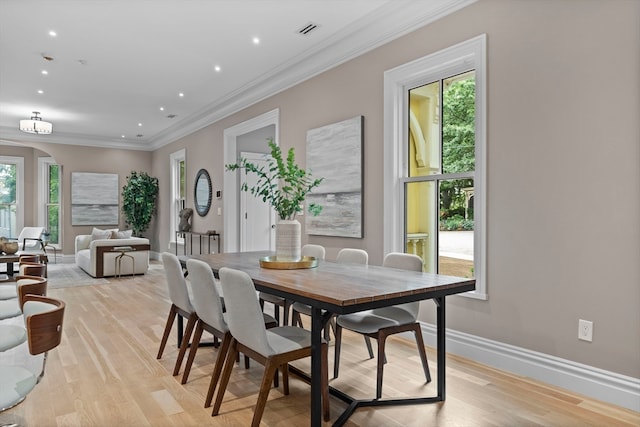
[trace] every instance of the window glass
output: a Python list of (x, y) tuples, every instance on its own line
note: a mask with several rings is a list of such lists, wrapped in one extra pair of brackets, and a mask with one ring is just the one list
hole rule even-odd
[(474, 221), (473, 208), (475, 156), (475, 71), (470, 71), (458, 75), (444, 78), (409, 90), (408, 115), (409, 119), (407, 149), (409, 159), (405, 184), (405, 251), (422, 256), (425, 271), (473, 278)]
[(17, 168), (16, 164), (6, 163), (0, 163), (0, 235), (6, 237), (17, 237), (19, 232), (17, 229), (16, 206), (17, 201), (16, 197), (17, 179), (16, 181), (17, 172)]

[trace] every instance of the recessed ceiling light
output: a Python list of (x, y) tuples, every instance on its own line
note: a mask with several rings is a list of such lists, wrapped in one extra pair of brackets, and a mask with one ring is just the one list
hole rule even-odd
[(142, 123), (138, 123), (138, 126), (141, 127), (142, 125)]
[(52, 30), (53, 31), (49, 31), (49, 35), (53, 37), (57, 36), (57, 33), (56, 32)]
[(37, 92), (38, 94), (42, 94), (45, 92), (42, 90), (38, 90)]
[(182, 92), (181, 91), (178, 95), (180, 96), (178, 97), (184, 97), (184, 93)]
[(214, 69), (216, 72), (220, 72), (221, 71), (221, 67), (217, 65), (215, 67), (214, 65)]
[(258, 37), (253, 37), (253, 39), (252, 40), (255, 45), (261, 44), (260, 43), (260, 38)]
[(40, 72), (44, 75), (48, 75), (48, 71), (47, 70), (43, 70)]
[(160, 107), (159, 109), (160, 111), (164, 111), (166, 109), (164, 107)]
[(122, 136), (121, 134), (121, 138), (125, 138), (125, 137), (124, 133)]

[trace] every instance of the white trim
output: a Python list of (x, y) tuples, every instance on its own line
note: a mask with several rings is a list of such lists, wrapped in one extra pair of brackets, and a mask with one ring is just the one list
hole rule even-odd
[[(640, 379), (627, 376), (569, 360), (453, 330), (447, 329), (446, 334), (446, 349), (448, 353), (452, 353), (495, 368), (527, 377), (613, 404), (636, 411), (640, 411)], [(436, 348), (436, 330), (435, 325), (422, 323), (421, 328), (423, 332), (425, 344)]]
[[(44, 227), (48, 231), (47, 213), (49, 182), (48, 174), (50, 165), (58, 165), (53, 157), (38, 157), (38, 179), (37, 198), (38, 202), (37, 209), (37, 224)], [(62, 176), (61, 169), (60, 167), (58, 179), (59, 184), (58, 189), (58, 242), (50, 244), (53, 246), (59, 248), (63, 246), (62, 225), (63, 220), (62, 215)]]
[(475, 119), (476, 141), (476, 165), (474, 181), (475, 192), (474, 203), (474, 212), (476, 227), (474, 243), (476, 290), (462, 295), (484, 300), (488, 299), (486, 276), (486, 94), (486, 35), (482, 34), (476, 37), (384, 72), (384, 150), (383, 224), (383, 253), (402, 251), (404, 216), (404, 188), (399, 178), (406, 175), (407, 168), (405, 151), (408, 138), (408, 120), (405, 109), (408, 104), (408, 90), (437, 79), (457, 74), (475, 68), (476, 94), (476, 115)]
[(24, 227), (24, 187), (25, 183), (24, 178), (24, 158), (15, 156), (0, 156), (0, 163), (11, 164), (15, 164), (17, 168), (16, 175), (16, 236), (9, 236), (12, 237), (18, 237), (18, 235)]
[(425, 26), (474, 3), (477, 0), (430, 0), (433, 4), (428, 7), (422, 1), (408, 0), (395, 0), (387, 2), (373, 12), (357, 20), (347, 27), (337, 32), (323, 42), (313, 46), (304, 53), (270, 70), (266, 70), (262, 75), (222, 97), (214, 100), (202, 110), (184, 118), (175, 124), (144, 141), (131, 138), (105, 137), (58, 132), (46, 136), (25, 134), (15, 127), (0, 126), (1, 138), (8, 141), (46, 142), (52, 144), (61, 144), (116, 148), (127, 150), (153, 151), (261, 101), (370, 51)]
[[(225, 171), (223, 178), (223, 192), (224, 196), (223, 211), (223, 228), (225, 237), (223, 248), (224, 252), (238, 252), (240, 247), (239, 206), (239, 193), (237, 172)], [(224, 165), (237, 163), (236, 152), (236, 140), (238, 136), (263, 128), (270, 125), (275, 125), (275, 130), (274, 143), (279, 146), (279, 110), (277, 108), (261, 115), (238, 124), (224, 130), (223, 136), (224, 144), (223, 153)]]
[(183, 148), (170, 154), (171, 193), (170, 208), (170, 235), (168, 240), (169, 242), (169, 250), (171, 247), (171, 243), (177, 244), (175, 230), (176, 232), (178, 221), (176, 215), (174, 202), (175, 202), (179, 184), (178, 170), (177, 165), (181, 160), (185, 160), (185, 175), (186, 173), (186, 149)]

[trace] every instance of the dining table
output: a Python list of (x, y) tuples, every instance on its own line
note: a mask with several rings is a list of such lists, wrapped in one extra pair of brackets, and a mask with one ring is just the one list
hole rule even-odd
[(442, 402), (446, 399), (445, 384), (445, 338), (446, 331), (445, 300), (447, 296), (475, 290), (475, 279), (449, 276), (431, 273), (410, 271), (372, 265), (339, 264), (328, 260), (319, 260), (314, 268), (298, 268), (278, 269), (262, 267), (259, 261), (275, 255), (271, 252), (258, 252), (226, 253), (180, 256), (181, 265), (186, 266), (186, 260), (191, 258), (201, 260), (209, 264), (216, 276), (220, 268), (227, 267), (245, 271), (252, 279), (257, 290), (275, 295), (311, 306), (311, 370), (310, 375), (311, 391), (310, 414), (312, 427), (322, 425), (321, 366), (321, 353), (322, 331), (331, 316), (357, 312), (416, 301), (432, 299), (436, 305), (437, 389), (437, 395), (405, 398), (356, 399), (330, 386), (330, 394), (347, 403), (348, 407), (332, 425), (341, 426), (346, 422), (353, 412), (362, 407), (420, 404)]

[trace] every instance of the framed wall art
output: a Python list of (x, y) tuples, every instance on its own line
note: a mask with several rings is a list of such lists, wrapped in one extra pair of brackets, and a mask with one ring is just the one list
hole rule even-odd
[(359, 116), (307, 131), (307, 168), (314, 178), (324, 177), (324, 181), (307, 196), (306, 203), (318, 203), (324, 208), (318, 217), (305, 213), (307, 234), (314, 235), (363, 238), (363, 132), (364, 116)]
[(119, 199), (118, 174), (92, 173), (85, 173), (75, 172), (71, 174), (71, 215), (72, 225), (117, 225), (119, 222)]

